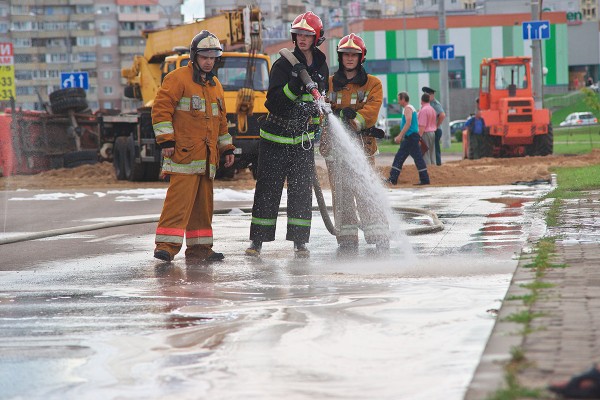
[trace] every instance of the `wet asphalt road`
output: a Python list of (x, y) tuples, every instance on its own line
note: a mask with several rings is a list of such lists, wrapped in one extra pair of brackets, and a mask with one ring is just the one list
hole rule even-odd
[[(358, 255), (338, 255), (334, 240), (315, 212), (308, 260), (294, 259), (290, 243), (283, 240), (285, 217), (279, 217), (278, 241), (266, 244), (260, 260), (245, 258), (250, 217), (236, 208), (251, 205), (248, 201), (218, 202), (217, 206), (234, 212), (215, 216), (215, 250), (226, 253), (226, 263), (188, 264), (180, 253), (172, 264), (161, 264), (152, 258), (154, 223), (137, 224), (0, 245), (2, 260), (0, 267), (0, 376), (1, 398), (114, 399), (198, 399), (271, 399), (280, 398), (401, 399), (462, 398), (495, 320), (490, 312), (504, 296), (521, 249), (528, 237), (545, 230), (534, 200), (550, 187), (505, 186), (498, 187), (389, 190), (392, 205), (426, 208), (436, 212), (445, 225), (444, 231), (420, 236), (397, 236), (388, 255), (380, 255), (363, 243)], [(162, 205), (161, 192), (65, 191), (59, 200), (42, 200), (37, 195), (52, 195), (54, 191), (0, 192), (4, 237), (124, 218), (158, 216)], [(421, 217), (408, 222), (397, 221), (403, 228), (426, 223)]]

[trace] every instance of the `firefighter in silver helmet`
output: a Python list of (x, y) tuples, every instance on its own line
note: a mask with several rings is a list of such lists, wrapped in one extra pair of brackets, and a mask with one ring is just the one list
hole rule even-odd
[(222, 47), (218, 38), (204, 29), (194, 37), (190, 45), (190, 63), (167, 74), (155, 99), (152, 111), (152, 121), (157, 143), (160, 147), (164, 159), (162, 171), (171, 178), (156, 232), (154, 257), (169, 263), (180, 250), (185, 236), (187, 247), (185, 253), (186, 260), (217, 261), (224, 259), (224, 254), (212, 251), (213, 241), (212, 221), (213, 211), (213, 183), (220, 156), (224, 155), (225, 167), (231, 166), (234, 161), (232, 138), (228, 132), (223, 88), (213, 71), (215, 63), (222, 54)]

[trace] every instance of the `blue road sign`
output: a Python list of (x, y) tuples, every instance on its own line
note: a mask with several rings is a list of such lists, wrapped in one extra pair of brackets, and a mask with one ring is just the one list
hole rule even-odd
[(442, 45), (433, 45), (432, 52), (432, 56), (433, 60), (449, 60), (454, 59), (454, 44), (444, 44)]
[(546, 19), (541, 21), (526, 21), (522, 23), (523, 40), (533, 40), (550, 39), (550, 23)]
[(89, 89), (89, 78), (87, 72), (61, 72), (61, 88), (71, 88), (78, 87), (87, 90)]

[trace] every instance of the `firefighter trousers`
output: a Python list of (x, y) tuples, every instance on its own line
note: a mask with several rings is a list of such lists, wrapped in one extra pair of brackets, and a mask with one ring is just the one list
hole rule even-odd
[[(370, 244), (383, 244), (389, 242), (389, 225), (384, 209), (372, 193), (369, 193), (359, 175), (344, 161), (340, 159), (326, 161), (332, 192), (332, 200), (334, 217), (337, 234), (336, 238), (339, 245), (358, 245), (358, 228), (363, 230), (365, 241)], [(374, 167), (374, 158), (369, 156), (369, 164)]]
[(275, 237), (277, 217), (284, 185), (287, 178), (287, 229), (286, 240), (304, 243), (309, 241), (312, 214), (312, 187), (315, 164), (314, 159), (314, 150), (311, 145), (309, 149), (305, 149), (302, 144), (280, 144), (261, 138), (258, 166), (258, 173), (255, 191), (250, 232), (250, 240), (263, 242), (274, 241)]
[(213, 237), (212, 225), (213, 209), (213, 180), (206, 175), (184, 175), (172, 174), (156, 232), (156, 250), (165, 250), (173, 256), (182, 249), (184, 235), (186, 239), (186, 257), (192, 256), (203, 258), (212, 253)]

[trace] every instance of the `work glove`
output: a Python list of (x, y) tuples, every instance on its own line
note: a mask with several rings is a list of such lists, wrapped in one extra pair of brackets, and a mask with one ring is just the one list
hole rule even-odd
[(303, 83), (300, 77), (301, 71), (306, 70), (306, 66), (301, 63), (297, 63), (299, 64), (294, 65), (291, 72), (291, 77), (288, 83), (288, 88), (296, 95), (301, 94), (302, 90)]
[(349, 121), (353, 120), (357, 116), (357, 112), (353, 109), (350, 107), (345, 107), (340, 111), (340, 115), (344, 120)]

